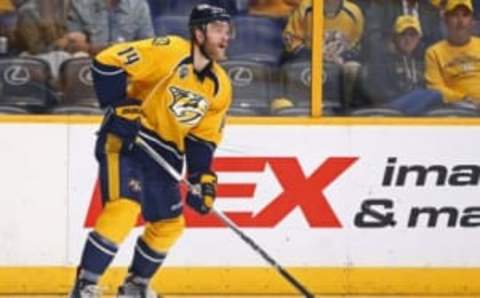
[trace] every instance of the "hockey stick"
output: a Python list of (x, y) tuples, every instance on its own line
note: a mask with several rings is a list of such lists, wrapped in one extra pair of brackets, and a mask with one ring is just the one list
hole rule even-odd
[[(231, 229), (254, 250), (257, 252), (271, 265), (303, 295), (308, 298), (312, 298), (315, 296), (310, 292), (284, 268), (279, 264), (264, 250), (255, 242), (238, 228), (235, 223), (222, 213), (214, 208), (212, 208), (212, 212), (228, 227)], [(194, 190), (194, 188), (188, 180), (182, 178), (181, 174), (179, 173), (143, 139), (138, 135), (134, 142), (145, 152), (159, 165), (171, 175), (176, 181), (185, 183), (189, 189)]]

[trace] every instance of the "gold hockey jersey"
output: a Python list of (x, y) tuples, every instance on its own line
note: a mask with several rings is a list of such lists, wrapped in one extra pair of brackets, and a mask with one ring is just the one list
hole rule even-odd
[[(125, 106), (116, 108), (117, 114), (129, 119), (140, 117), (143, 126), (155, 132), (161, 139), (174, 144), (177, 150), (183, 153), (185, 148), (184, 140), (187, 135), (218, 145), (222, 137), (222, 131), (227, 111), (230, 105), (232, 96), (232, 89), (230, 79), (220, 65), (214, 62), (210, 63), (202, 72), (198, 72), (194, 69), (190, 42), (176, 36), (167, 36), (115, 45), (97, 55), (95, 62), (108, 68), (108, 72), (104, 69), (96, 70), (107, 76), (114, 76), (124, 72), (128, 81), (126, 96), (141, 101), (140, 108), (132, 106)], [(105, 85), (96, 88), (113, 88)]]

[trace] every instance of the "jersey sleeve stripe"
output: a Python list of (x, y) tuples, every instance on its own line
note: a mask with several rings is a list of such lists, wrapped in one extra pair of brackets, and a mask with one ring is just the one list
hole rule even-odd
[(108, 76), (113, 76), (121, 74), (126, 72), (122, 69), (117, 67), (105, 65), (98, 62), (99, 61), (94, 60), (94, 62), (91, 67), (92, 71), (93, 71), (101, 75)]
[(188, 139), (195, 142), (200, 142), (207, 146), (212, 151), (214, 151), (216, 149), (216, 145), (213, 143), (195, 136), (193, 134), (189, 134), (188, 136), (187, 134), (187, 139)]
[(154, 136), (152, 133), (148, 133), (147, 134), (146, 129), (143, 128), (143, 130), (139, 132), (139, 135), (146, 140), (163, 149), (169, 152), (175, 156), (178, 160), (183, 160), (183, 153), (180, 152), (175, 148), (171, 145), (165, 142), (158, 137)]
[(120, 102), (125, 101), (127, 90), (127, 75), (125, 71), (116, 67), (106, 65), (94, 60), (92, 66), (92, 75), (94, 82), (95, 90), (100, 103), (100, 107), (114, 106)]

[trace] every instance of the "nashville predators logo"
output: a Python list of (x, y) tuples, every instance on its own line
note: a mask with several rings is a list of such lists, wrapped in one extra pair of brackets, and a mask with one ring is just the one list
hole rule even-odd
[(169, 107), (172, 112), (175, 116), (179, 122), (190, 126), (194, 126), (204, 117), (207, 112), (208, 108), (208, 102), (201, 96), (195, 94), (191, 92), (183, 90), (173, 86), (172, 85), (169, 89), (173, 97), (173, 101)]
[(142, 191), (142, 186), (141, 182), (135, 179), (130, 179), (128, 183), (128, 188), (133, 192), (137, 193)]

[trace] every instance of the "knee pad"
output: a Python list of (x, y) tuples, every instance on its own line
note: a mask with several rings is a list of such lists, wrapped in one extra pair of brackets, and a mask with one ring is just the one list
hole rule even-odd
[(151, 223), (147, 223), (144, 233), (142, 238), (147, 245), (153, 250), (157, 252), (161, 252), (166, 253), (169, 249), (176, 241), (182, 233), (185, 227), (185, 221), (183, 215), (170, 219), (162, 220)]
[(104, 208), (95, 225), (94, 230), (99, 234), (110, 241), (118, 245), (123, 242), (123, 241), (136, 224), (138, 216), (141, 210), (140, 206), (137, 202), (127, 199), (116, 199), (118, 200), (109, 201), (105, 204)]

